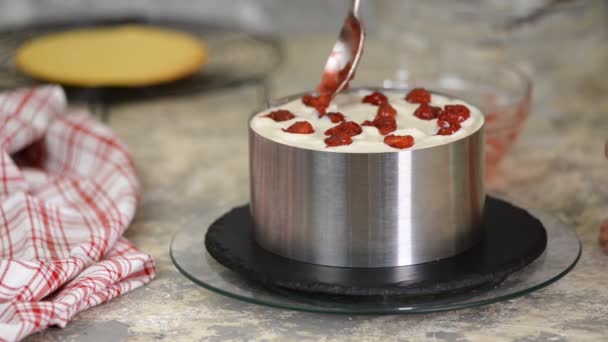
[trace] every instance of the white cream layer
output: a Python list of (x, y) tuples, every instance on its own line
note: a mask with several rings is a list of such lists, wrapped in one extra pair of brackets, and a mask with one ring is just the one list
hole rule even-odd
[[(436, 119), (430, 120), (421, 120), (412, 114), (419, 105), (409, 103), (404, 100), (406, 93), (384, 91), (390, 103), (397, 111), (397, 130), (389, 134), (402, 135), (410, 135), (414, 137), (416, 143), (410, 148), (401, 150), (388, 146), (383, 141), (384, 137), (379, 133), (377, 128), (369, 126), (362, 126), (363, 133), (352, 138), (353, 142), (349, 145), (333, 147), (326, 147), (324, 131), (337, 125), (329, 120), (326, 116), (319, 118), (315, 109), (304, 105), (299, 98), (281, 106), (273, 107), (255, 115), (250, 122), (250, 127), (261, 136), (276, 142), (301, 148), (331, 152), (356, 153), (378, 153), (420, 149), (449, 143), (463, 138), (477, 131), (484, 124), (484, 117), (479, 109), (461, 100), (449, 98), (444, 96), (433, 94), (431, 98), (431, 106), (442, 106), (453, 104), (462, 104), (467, 106), (471, 112), (470, 118), (461, 123), (462, 128), (453, 134), (447, 136), (435, 135), (438, 129)], [(359, 124), (366, 120), (373, 120), (379, 107), (361, 102), (363, 96), (368, 95), (372, 91), (363, 92), (340, 94), (332, 102), (326, 112), (340, 112), (345, 115), (346, 121), (354, 121)], [(316, 131), (311, 134), (295, 134), (281, 131), (297, 121), (309, 121)], [(278, 109), (290, 110), (296, 117), (288, 121), (278, 122), (263, 116)]]

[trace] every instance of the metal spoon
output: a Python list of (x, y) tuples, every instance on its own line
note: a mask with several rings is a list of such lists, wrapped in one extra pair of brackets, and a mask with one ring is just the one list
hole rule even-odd
[(332, 98), (343, 90), (347, 89), (349, 81), (354, 77), (355, 71), (363, 50), (365, 34), (363, 25), (359, 17), (359, 10), (360, 0), (351, 0), (351, 7), (342, 27), (338, 40), (335, 44), (328, 58), (319, 84), (316, 89), (319, 94), (330, 94)]

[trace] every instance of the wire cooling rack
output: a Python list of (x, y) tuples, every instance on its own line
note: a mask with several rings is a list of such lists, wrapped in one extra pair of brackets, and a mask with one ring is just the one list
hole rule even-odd
[(197, 73), (185, 79), (161, 85), (131, 88), (119, 87), (97, 87), (93, 88), (73, 87), (65, 87), (70, 102), (85, 103), (95, 112), (107, 120), (112, 103), (142, 100), (147, 98), (197, 93), (246, 84), (258, 84), (263, 92), (260, 96), (268, 99), (266, 83), (267, 76), (278, 67), (283, 59), (282, 46), (278, 38), (249, 31), (238, 27), (190, 21), (138, 18), (125, 18), (82, 21), (71, 20), (34, 24), (7, 29), (0, 32), (0, 90), (34, 85), (41, 82), (30, 78), (18, 71), (15, 66), (15, 52), (20, 45), (27, 40), (45, 34), (77, 28), (110, 26), (124, 24), (141, 24), (172, 28), (190, 33), (202, 39), (209, 48), (209, 59), (207, 64)]

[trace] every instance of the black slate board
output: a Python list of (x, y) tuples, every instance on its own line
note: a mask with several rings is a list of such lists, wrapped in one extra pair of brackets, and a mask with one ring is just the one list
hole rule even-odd
[(410, 266), (371, 268), (349, 268), (324, 266), (301, 262), (276, 255), (258, 246), (253, 237), (253, 223), (248, 206), (235, 208), (221, 217), (210, 226), (205, 237), (205, 245), (210, 255), (224, 266), (248, 278), (268, 286), (278, 286), (294, 290), (330, 294), (359, 296), (380, 295), (427, 295), (461, 291), (480, 286), (503, 281), (508, 275), (526, 266), (542, 254), (546, 246), (547, 240), (546, 232), (541, 222), (524, 210), (508, 203), (488, 196), (486, 202), (483, 220), (483, 235), (481, 241), (474, 247), (456, 256), (432, 262)]

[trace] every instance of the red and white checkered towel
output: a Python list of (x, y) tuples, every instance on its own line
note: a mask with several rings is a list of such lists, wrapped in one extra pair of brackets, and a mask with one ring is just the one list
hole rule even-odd
[(156, 272), (150, 256), (142, 253), (122, 236), (134, 216), (139, 194), (139, 186), (132, 160), (125, 147), (109, 129), (92, 118), (85, 112), (66, 113), (66, 100), (61, 88), (54, 85), (0, 93), (0, 340), (18, 340), (36, 331), (55, 325), (62, 327), (78, 312), (106, 301), (149, 282)]

